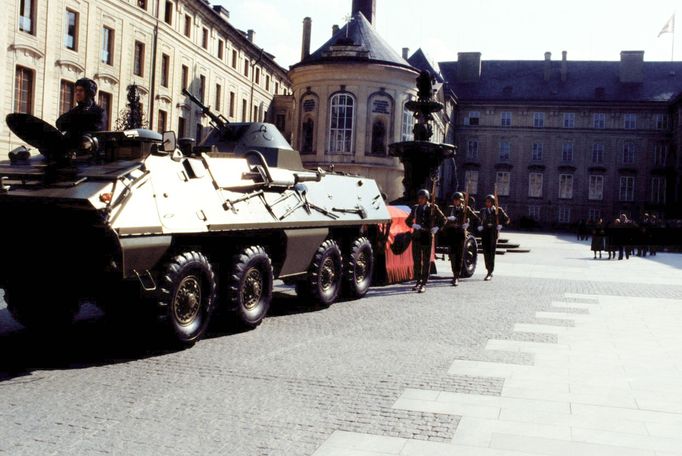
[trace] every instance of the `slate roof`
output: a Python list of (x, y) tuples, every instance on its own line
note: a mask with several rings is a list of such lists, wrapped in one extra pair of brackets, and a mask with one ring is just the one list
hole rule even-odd
[[(361, 12), (357, 12), (343, 27), (318, 49), (300, 62), (292, 66), (292, 68), (323, 63), (344, 63), (353, 62), (376, 63), (402, 67), (413, 69), (408, 62), (401, 57), (377, 32), (372, 25)], [(348, 45), (355, 46), (359, 50), (366, 50), (366, 56), (351, 56), (347, 55), (335, 56), (331, 55), (334, 46), (346, 46)]]
[(560, 78), (560, 61), (551, 61), (551, 77), (549, 81), (544, 80), (544, 61), (511, 61), (491, 60), (482, 62), (480, 82), (468, 83), (457, 82), (457, 62), (441, 62), (439, 66), (449, 87), (461, 101), (498, 101), (539, 102), (548, 101), (593, 102), (597, 101), (634, 103), (647, 102), (671, 103), (682, 93), (682, 62), (643, 62), (643, 82), (639, 84), (620, 83), (620, 61), (567, 61), (567, 80), (563, 83)]
[(430, 60), (421, 48), (420, 48), (412, 54), (407, 60), (408, 63), (419, 70), (427, 70), (433, 75), (435, 75), (437, 82), (442, 83), (444, 82), (443, 78), (440, 71), (439, 67), (434, 67)]

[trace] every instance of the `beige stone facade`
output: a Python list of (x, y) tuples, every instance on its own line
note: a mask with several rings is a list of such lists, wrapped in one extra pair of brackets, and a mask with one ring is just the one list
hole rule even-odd
[[(25, 110), (52, 123), (70, 103), (69, 85), (84, 76), (94, 79), (99, 87), (101, 102), (107, 105), (111, 127), (126, 105), (126, 87), (133, 82), (139, 87), (146, 118), (153, 130), (176, 130), (180, 136), (196, 137), (208, 123), (181, 93), (183, 86), (199, 97), (203, 94), (204, 102), (232, 121), (264, 120), (274, 96), (290, 94), (290, 85), (285, 71), (274, 62), (273, 57), (254, 44), (254, 31), (242, 32), (229, 23), (229, 12), (220, 7), (213, 7), (200, 0), (49, 0), (17, 0), (5, 3), (5, 25), (0, 33), (0, 61), (5, 62), (0, 72), (0, 111), (2, 115), (19, 110)], [(19, 143), (2, 121), (0, 125), (0, 157)]]

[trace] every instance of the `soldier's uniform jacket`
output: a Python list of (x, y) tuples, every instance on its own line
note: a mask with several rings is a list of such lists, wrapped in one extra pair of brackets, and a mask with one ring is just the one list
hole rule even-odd
[(105, 130), (107, 123), (107, 115), (103, 108), (91, 101), (80, 103), (75, 107), (62, 115), (57, 119), (56, 124), (57, 129), (66, 133), (68, 139), (74, 142), (78, 142), (83, 134), (93, 132)]
[(431, 228), (436, 227), (441, 228), (445, 225), (446, 219), (439, 207), (435, 204), (427, 203), (421, 207), (419, 204), (413, 206), (410, 214), (406, 220), (406, 224), (411, 227), (415, 224), (421, 225), (421, 230), (415, 230), (412, 237), (419, 238), (424, 238), (428, 237), (430, 242), (431, 234)]
[(469, 223), (470, 219), (480, 220), (479, 218), (473, 211), (471, 207), (467, 206), (465, 211), (463, 203), (461, 206), (450, 205), (446, 211), (446, 217), (455, 217), (455, 221), (446, 221), (445, 229), (449, 231), (451, 230), (461, 232), (465, 231), (462, 226), (465, 223)]
[[(496, 225), (498, 224), (498, 220), (500, 225), (505, 225), (509, 223), (509, 218), (505, 211), (501, 208), (496, 208), (494, 205), (489, 208), (485, 207), (481, 209), (479, 213), (480, 221), (480, 225), (485, 229), (496, 229)], [(496, 210), (497, 209), (497, 218), (496, 215)]]

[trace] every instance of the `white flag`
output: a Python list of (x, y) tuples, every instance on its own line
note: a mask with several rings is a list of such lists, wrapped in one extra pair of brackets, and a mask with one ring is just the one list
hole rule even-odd
[(675, 25), (675, 15), (673, 14), (669, 20), (666, 23), (659, 33), (658, 36), (659, 38), (662, 34), (669, 33), (674, 33)]

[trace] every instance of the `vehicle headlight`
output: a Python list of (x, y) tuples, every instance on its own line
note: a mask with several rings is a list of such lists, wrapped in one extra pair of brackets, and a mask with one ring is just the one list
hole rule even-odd
[(96, 152), (98, 148), (98, 139), (89, 135), (85, 135), (81, 137), (80, 150), (83, 154), (84, 153), (92, 154)]

